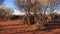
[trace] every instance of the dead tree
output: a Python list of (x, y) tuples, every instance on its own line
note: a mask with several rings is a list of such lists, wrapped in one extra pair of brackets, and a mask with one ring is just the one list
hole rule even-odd
[[(55, 8), (54, 9), (55, 5), (55, 0), (15, 0), (14, 2), (15, 4), (21, 12), (24, 12), (26, 16), (26, 20), (23, 21), (27, 21), (30, 25), (31, 20), (32, 20), (31, 16), (32, 14), (34, 18), (33, 19), (35, 22), (41, 24), (40, 26), (44, 27), (43, 26), (43, 22), (45, 22), (45, 18), (46, 16), (45, 15), (47, 11), (48, 13), (48, 8), (51, 13), (55, 11), (53, 11)], [(42, 16), (41, 18), (41, 14), (43, 14)], [(23, 19), (24, 19), (24, 18), (23, 17)], [(44, 19), (43, 20), (43, 18), (44, 18)], [(40, 21), (40, 19), (41, 19), (41, 20)]]

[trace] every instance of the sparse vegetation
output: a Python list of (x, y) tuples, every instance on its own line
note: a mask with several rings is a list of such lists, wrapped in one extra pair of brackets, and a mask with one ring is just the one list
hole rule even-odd
[[(41, 33), (41, 34), (45, 34), (45, 31), (48, 31), (50, 33), (49, 31), (53, 29), (59, 28), (60, 29), (60, 14), (56, 13), (55, 11), (58, 7), (60, 5), (60, 3), (56, 2), (57, 0), (14, 0), (14, 3), (16, 5), (17, 8), (17, 10), (20, 10), (20, 12), (23, 12), (24, 13), (24, 15), (21, 15), (19, 14), (19, 15), (15, 15), (15, 14), (13, 14), (15, 9), (13, 10), (13, 8), (10, 7), (2, 6), (2, 7), (0, 7), (0, 34), (4, 34), (7, 33), (7, 32), (11, 34), (16, 34), (17, 33), (17, 34), (19, 33), (19, 34), (22, 34), (22, 32), (24, 32), (24, 34), (25, 34), (25, 32), (32, 32), (33, 34), (36, 34), (38, 32), (40, 34), (40, 32), (43, 32), (44, 31), (44, 33)], [(4, 0), (2, 0), (0, 1), (0, 6), (3, 4)], [(5, 32), (3, 33), (3, 32)], [(49, 30), (49, 31), (48, 31)]]

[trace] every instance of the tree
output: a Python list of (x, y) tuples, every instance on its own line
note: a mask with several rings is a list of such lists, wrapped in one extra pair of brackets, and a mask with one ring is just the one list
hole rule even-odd
[[(42, 29), (44, 28), (43, 25), (46, 22), (46, 15), (45, 14), (46, 14), (46, 12), (49, 12), (50, 11), (50, 13), (53, 13), (56, 8), (57, 8), (57, 3), (56, 2), (57, 0), (15, 0), (15, 4), (18, 7), (19, 10), (23, 10), (23, 12), (25, 12), (26, 15), (28, 16), (26, 17), (27, 19), (23, 21), (25, 21), (28, 22), (30, 24), (31, 22), (29, 22), (34, 20), (36, 23), (39, 23), (39, 25), (38, 28), (41, 28)], [(30, 16), (33, 15), (34, 18), (31, 18)], [(44, 16), (40, 16), (42, 13)], [(31, 20), (29, 20), (30, 18)], [(48, 9), (50, 9), (48, 10)], [(22, 11), (21, 12), (22, 12)]]
[(4, 16), (5, 14), (4, 10), (1, 8), (0, 9), (0, 18)]
[[(30, 17), (30, 15), (32, 15), (33, 13), (34, 19), (36, 23), (37, 21), (40, 22), (41, 25), (43, 25), (42, 22), (44, 21), (45, 22), (45, 14), (46, 14), (46, 12), (49, 12), (50, 11), (51, 13), (54, 12), (54, 11), (56, 9), (57, 6), (56, 6), (56, 1), (55, 0), (15, 0), (15, 4), (18, 7), (19, 10), (23, 10), (23, 12), (25, 12), (27, 16), (26, 18), (27, 18), (27, 21), (29, 21), (29, 17)], [(42, 17), (40, 16), (42, 13), (44, 16)], [(40, 17), (41, 17), (41, 20), (40, 20)], [(41, 21), (41, 20), (43, 20)], [(48, 9), (49, 9), (49, 10)], [(22, 11), (21, 11), (22, 12)], [(28, 23), (29, 23), (29, 22)]]
[(12, 15), (14, 11), (13, 10), (12, 8), (8, 7), (1, 7), (0, 10), (0, 18), (2, 18), (6, 19), (10, 17), (10, 15)]
[(6, 14), (4, 15), (8, 16), (13, 14), (14, 10), (10, 7), (4, 7), (2, 8)]
[(60, 4), (60, 2), (59, 4), (60, 0), (41, 0), (42, 11), (45, 15), (46, 11), (48, 13), (49, 11), (50, 14), (54, 13), (54, 12)]
[(50, 14), (54, 13), (54, 12), (58, 7), (60, 5), (59, 1), (60, 3), (60, 0), (54, 0), (50, 1), (49, 5), (50, 4), (49, 8), (50, 10), (49, 9), (50, 13)]
[(36, 17), (37, 15), (37, 9), (39, 12), (40, 6), (40, 1), (36, 0), (16, 0), (15, 3), (19, 9), (20, 10), (24, 10), (24, 11), (27, 16), (26, 15), (27, 19), (28, 23), (29, 21), (29, 17), (31, 14), (32, 12)]

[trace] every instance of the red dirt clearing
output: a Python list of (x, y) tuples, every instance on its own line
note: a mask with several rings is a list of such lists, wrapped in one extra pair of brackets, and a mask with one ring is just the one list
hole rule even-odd
[(10, 20), (12, 21), (9, 20), (7, 21), (0, 21), (0, 25), (11, 25), (16, 24), (20, 24), (20, 20)]
[(23, 32), (25, 31), (21, 32), (15, 31), (15, 32), (11, 30), (3, 31), (5, 32), (0, 32), (0, 34), (60, 34), (60, 29), (54, 29), (50, 31), (33, 31)]
[[(55, 29), (43, 31), (36, 31), (36, 29), (37, 27), (33, 25), (31, 26), (26, 26), (14, 25), (16, 24), (20, 24), (20, 20), (12, 20), (10, 21), (0, 21), (0, 34), (60, 34), (60, 29)], [(2, 26), (1, 27), (1, 25), (2, 25)]]

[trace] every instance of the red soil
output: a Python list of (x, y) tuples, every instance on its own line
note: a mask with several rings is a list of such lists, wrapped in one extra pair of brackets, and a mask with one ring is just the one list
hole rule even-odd
[(10, 20), (12, 21), (9, 20), (7, 21), (0, 21), (0, 25), (11, 25), (16, 24), (20, 24), (20, 20)]
[[(17, 25), (15, 24), (20, 24), (20, 20), (13, 20), (11, 21), (0, 21), (0, 34), (60, 34), (60, 29), (56, 29), (48, 30), (44, 31), (46, 30), (42, 31), (35, 31), (37, 27), (33, 25), (29, 26), (23, 26)], [(32, 30), (33, 30), (33, 31), (32, 32)]]
[(13, 31), (13, 29), (11, 30), (7, 30), (6, 32), (6, 30), (2, 32), (0, 32), (0, 34), (60, 34), (60, 29), (54, 29), (50, 31), (27, 31), (29, 32), (22, 31), (24, 32), (17, 31)]

